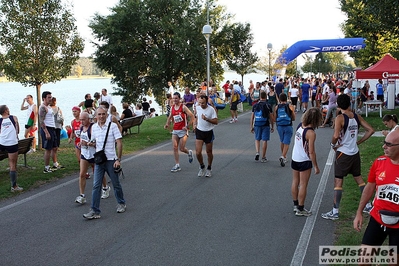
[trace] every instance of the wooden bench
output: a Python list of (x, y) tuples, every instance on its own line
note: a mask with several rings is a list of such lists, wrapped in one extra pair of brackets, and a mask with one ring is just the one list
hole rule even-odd
[[(27, 163), (26, 155), (27, 153), (30, 149), (32, 145), (33, 137), (31, 137), (29, 138), (23, 139), (18, 141), (18, 153), (19, 155), (22, 154), (24, 155), (24, 166), (28, 168)], [(5, 151), (0, 151), (0, 161), (5, 159), (8, 158), (8, 153)]]
[(136, 133), (139, 133), (140, 127), (145, 117), (145, 115), (139, 115), (141, 116), (137, 116), (124, 119), (120, 121), (121, 127), (122, 125), (123, 131), (129, 130), (129, 134), (131, 134), (131, 128), (135, 127), (136, 125), (138, 128), (138, 132)]

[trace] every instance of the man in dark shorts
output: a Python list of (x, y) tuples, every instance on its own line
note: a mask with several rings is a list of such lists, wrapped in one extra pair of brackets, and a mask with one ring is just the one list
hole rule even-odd
[[(324, 213), (320, 216), (325, 219), (335, 220), (339, 219), (339, 207), (342, 195), (343, 178), (348, 174), (352, 174), (361, 192), (364, 190), (365, 184), (361, 174), (361, 164), (358, 146), (360, 144), (367, 140), (370, 136), (374, 134), (374, 129), (361, 117), (352, 112), (351, 107), (351, 100), (349, 95), (345, 94), (340, 94), (337, 99), (337, 104), (342, 113), (336, 117), (333, 138), (332, 136), (331, 147), (336, 151), (334, 170), (335, 170), (334, 191), (334, 204), (333, 208), (330, 212)], [(358, 141), (358, 130), (361, 125), (365, 129), (365, 133), (362, 138)], [(371, 208), (371, 203), (363, 211), (368, 212)]]
[[(362, 246), (373, 246), (378, 247), (382, 245), (388, 235), (389, 237), (389, 246), (395, 246), (399, 249), (399, 189), (397, 173), (399, 172), (399, 131), (393, 131), (386, 136), (383, 147), (384, 151), (384, 155), (377, 158), (370, 169), (368, 178), (368, 182), (363, 191), (361, 199), (353, 223), (354, 229), (360, 232), (362, 228), (363, 220), (362, 211), (370, 200), (374, 198), (374, 205), (370, 212), (370, 219), (362, 240)], [(398, 253), (395, 258), (398, 259)], [(376, 193), (373, 198), (374, 191)]]
[[(218, 120), (216, 112), (214, 108), (208, 105), (208, 97), (205, 95), (201, 95), (198, 100), (198, 105), (195, 106), (196, 110), (196, 116), (194, 120), (193, 125), (195, 131), (196, 137), (195, 146), (196, 144), (196, 156), (199, 163), (200, 167), (198, 174), (199, 178), (205, 175), (205, 177), (211, 177), (212, 173), (212, 169), (211, 168), (213, 160), (213, 152), (212, 154), (214, 135), (214, 131), (213, 133), (214, 126), (218, 124)], [(205, 172), (205, 165), (203, 160), (202, 151), (202, 147), (205, 142), (206, 151), (208, 159), (208, 166)]]
[(42, 148), (45, 149), (44, 156), (45, 167), (43, 173), (51, 173), (52, 171), (50, 167), (50, 156), (52, 152), (58, 148), (57, 139), (55, 129), (55, 122), (52, 108), (50, 105), (52, 102), (52, 94), (48, 91), (44, 91), (42, 94), (42, 103), (39, 109), (39, 114), (40, 132), (42, 143)]
[[(238, 91), (234, 90), (232, 90), (230, 100), (230, 107), (231, 121), (230, 119), (229, 123), (236, 123), (238, 120), (238, 106), (240, 98)], [(237, 83), (238, 85), (238, 82)]]
[(228, 102), (230, 100), (231, 92), (229, 90), (230, 82), (228, 79), (225, 84), (222, 87), (225, 93), (225, 102)]

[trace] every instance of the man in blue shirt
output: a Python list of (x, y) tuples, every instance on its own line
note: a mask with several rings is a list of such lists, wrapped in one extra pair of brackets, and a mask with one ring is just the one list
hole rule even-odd
[(385, 88), (383, 84), (382, 79), (379, 79), (377, 84), (376, 84), (377, 100), (379, 100), (383, 102), (384, 104), (384, 94)]
[(282, 92), (283, 92), (284, 88), (283, 80), (284, 79), (280, 78), (278, 83), (275, 86), (275, 92), (277, 95), (277, 99)]
[(302, 105), (303, 109), (303, 113), (305, 113), (308, 107), (309, 97), (309, 93), (310, 87), (309, 82), (306, 78), (300, 88), (300, 92)]

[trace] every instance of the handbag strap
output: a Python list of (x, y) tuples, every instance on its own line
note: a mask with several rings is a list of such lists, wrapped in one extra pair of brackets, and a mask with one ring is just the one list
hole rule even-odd
[(106, 136), (104, 142), (102, 150), (103, 149), (104, 151), (106, 143), (108, 136), (109, 130), (111, 126), (112, 121), (111, 123), (110, 121), (107, 129)]

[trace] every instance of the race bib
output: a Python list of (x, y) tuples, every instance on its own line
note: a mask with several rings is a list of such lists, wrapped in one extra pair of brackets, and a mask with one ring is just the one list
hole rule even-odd
[(377, 194), (378, 200), (382, 200), (390, 202), (395, 204), (399, 204), (399, 186), (395, 184), (385, 184), (387, 185), (382, 185), (378, 187)]
[(180, 114), (178, 115), (173, 116), (174, 122), (175, 123), (183, 122), (183, 119), (181, 115)]

